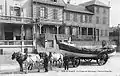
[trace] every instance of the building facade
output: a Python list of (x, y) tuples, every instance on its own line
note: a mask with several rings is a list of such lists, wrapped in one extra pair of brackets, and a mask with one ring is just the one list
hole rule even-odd
[(33, 0), (33, 18), (39, 18), (37, 26), (37, 37), (40, 34), (44, 34), (45, 36), (46, 43), (46, 47), (54, 47), (56, 46), (54, 40), (54, 35), (58, 35), (57, 36), (60, 41), (67, 41), (69, 37), (72, 37), (72, 41), (75, 42), (80, 43), (80, 41), (94, 41), (98, 42), (104, 40), (109, 41), (109, 8), (111, 8), (98, 0), (92, 0), (88, 2), (86, 2), (82, 4), (77, 5), (67, 4), (62, 0)]
[(0, 4), (0, 50), (1, 48), (4, 52), (9, 50), (10, 52), (11, 50), (16, 51), (19, 47), (19, 50), (24, 48), (27, 47), (31, 47), (31, 49), (34, 43), (33, 42), (33, 27), (31, 23), (31, 17), (29, 16), (30, 17), (25, 16), (24, 11), (22, 10), (24, 10), (21, 4), (22, 3), (14, 0), (2, 0)]
[[(16, 41), (17, 40), (23, 41), (23, 45), (25, 44), (24, 40), (29, 41), (33, 42), (30, 44), (36, 48), (42, 48), (43, 45), (46, 48), (52, 48), (56, 47), (55, 39), (54, 38), (56, 34), (58, 38), (58, 40), (63, 41), (67, 41), (69, 37), (72, 37), (72, 41), (74, 42), (81, 43), (81, 41), (97, 42), (104, 40), (109, 41), (109, 8), (111, 8), (98, 0), (92, 0), (88, 2), (83, 3), (78, 5), (67, 4), (62, 0), (30, 0), (16, 1), (16, 4), (12, 4), (14, 5), (14, 8), (11, 8), (13, 7), (7, 5), (6, 0), (4, 2), (5, 5), (3, 6), (0, 6), (0, 9), (3, 7), (4, 7), (4, 12), (0, 10), (1, 13), (3, 13), (5, 14), (1, 14), (1, 17), (4, 16), (4, 18), (7, 18), (7, 21), (1, 22), (1, 32), (0, 36), (2, 40), (7, 40), (6, 42), (14, 40)], [(8, 14), (6, 14), (7, 11), (9, 10), (5, 8), (9, 8), (11, 9)], [(21, 4), (18, 3), (22, 2), (21, 3)], [(13, 21), (15, 22), (10, 22)], [(8, 30), (8, 34), (7, 32)], [(11, 36), (12, 34), (12, 38)]]

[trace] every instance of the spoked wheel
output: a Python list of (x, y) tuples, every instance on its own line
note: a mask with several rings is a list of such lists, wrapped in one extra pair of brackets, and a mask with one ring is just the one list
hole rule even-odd
[(91, 59), (84, 59), (85, 62), (91, 62), (93, 60)]
[(98, 56), (97, 62), (99, 66), (100, 64), (100, 66), (105, 64), (106, 63), (108, 59), (108, 55), (105, 53), (103, 53), (99, 55)]

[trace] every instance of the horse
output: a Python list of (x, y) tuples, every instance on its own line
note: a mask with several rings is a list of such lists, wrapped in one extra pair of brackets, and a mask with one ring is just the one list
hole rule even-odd
[(63, 55), (59, 53), (54, 53), (56, 52), (52, 53), (51, 58), (52, 64), (55, 66), (57, 66), (58, 63), (60, 68), (61, 67), (63, 62)]
[(17, 59), (15, 60), (19, 63), (20, 67), (20, 72), (23, 72), (23, 64), (24, 64), (26, 69), (26, 73), (27, 73), (29, 69), (27, 69), (31, 66), (29, 65), (33, 65), (37, 66), (38, 70), (39, 73), (40, 69), (40, 64), (44, 63), (43, 62), (43, 58), (42, 60), (38, 54), (30, 54), (28, 55), (27, 53), (15, 52), (12, 54), (12, 60)]

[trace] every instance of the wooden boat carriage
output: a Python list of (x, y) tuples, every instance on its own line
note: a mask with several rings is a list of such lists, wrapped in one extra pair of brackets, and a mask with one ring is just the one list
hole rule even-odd
[(65, 54), (67, 54), (74, 63), (75, 60), (79, 60), (79, 64), (80, 63), (80, 59), (84, 59), (85, 61), (90, 62), (92, 60), (96, 60), (98, 64), (99, 65), (103, 65), (107, 62), (108, 58), (112, 55), (110, 54), (114, 54), (116, 52), (114, 48), (108, 47), (101, 48), (95, 49), (81, 48), (79, 48), (70, 44), (69, 42), (69, 44), (62, 42), (60, 42), (58, 41), (56, 36), (55, 35), (56, 42), (58, 45), (60, 50), (63, 50), (60, 52), (64, 55)]

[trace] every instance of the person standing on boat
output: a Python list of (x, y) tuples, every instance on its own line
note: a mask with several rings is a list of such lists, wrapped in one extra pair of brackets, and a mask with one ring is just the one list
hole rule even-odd
[(107, 43), (104, 39), (102, 42), (102, 48), (105, 48), (107, 45)]
[(68, 65), (69, 61), (69, 58), (66, 53), (65, 56), (63, 58), (64, 66), (65, 70), (68, 70), (69, 68), (69, 63)]

